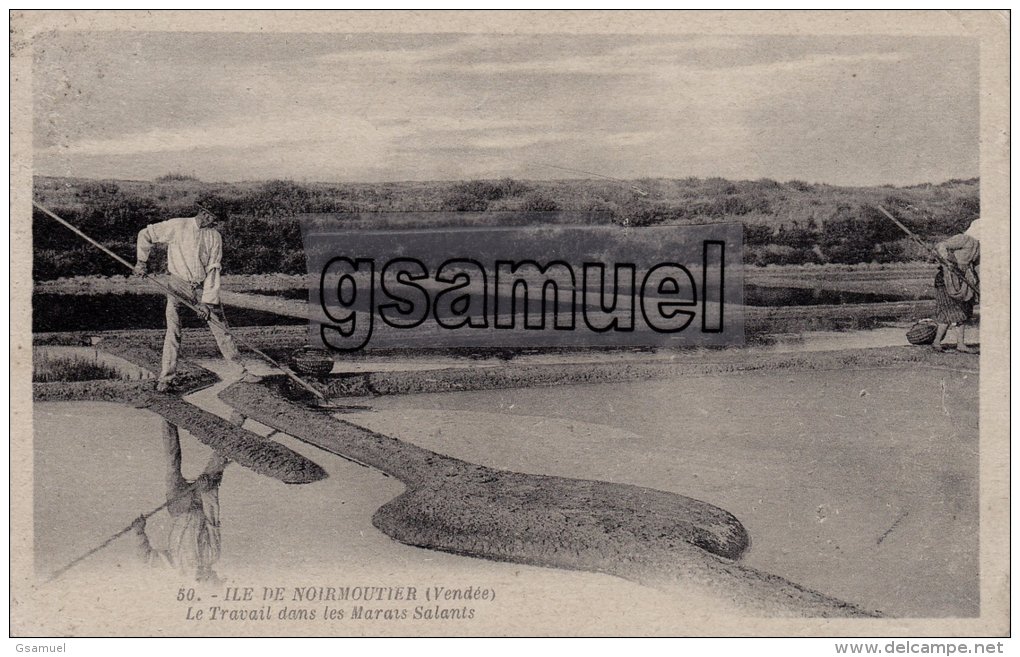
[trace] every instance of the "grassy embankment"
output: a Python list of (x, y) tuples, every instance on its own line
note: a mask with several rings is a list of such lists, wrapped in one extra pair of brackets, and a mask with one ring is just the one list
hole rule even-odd
[(96, 358), (90, 358), (77, 355), (52, 355), (33, 349), (33, 383), (70, 382), (105, 380), (131, 380), (123, 375), (117, 368), (98, 361)]
[[(883, 203), (921, 236), (933, 241), (964, 229), (979, 211), (979, 184), (976, 179), (898, 188), (888, 186), (859, 188), (767, 180), (729, 181), (722, 179), (648, 179), (623, 182), (595, 180), (523, 181), (509, 179), (490, 181), (377, 183), (298, 183), (290, 181), (208, 183), (184, 176), (167, 176), (155, 181), (123, 181), (36, 177), (35, 198), (129, 259), (133, 259), (136, 232), (149, 223), (193, 212), (195, 201), (211, 194), (221, 199), (230, 216), (225, 229), (225, 272), (233, 274), (300, 274), (305, 266), (300, 230), (294, 215), (304, 213), (455, 212), (559, 212), (565, 220), (582, 213), (603, 222), (638, 226), (736, 221), (745, 226), (745, 265), (809, 265), (916, 262), (925, 256), (874, 208)], [(37, 211), (33, 223), (35, 281), (75, 276), (122, 274), (121, 266), (94, 253), (90, 247)], [(647, 197), (634, 192), (633, 185), (647, 192)], [(410, 220), (423, 221), (419, 214)]]

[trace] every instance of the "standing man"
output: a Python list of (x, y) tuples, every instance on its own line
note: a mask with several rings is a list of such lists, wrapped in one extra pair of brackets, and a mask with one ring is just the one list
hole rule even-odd
[[(257, 382), (261, 378), (250, 373), (242, 363), (234, 340), (225, 330), (221, 314), (213, 321), (213, 309), (219, 304), (222, 251), (222, 237), (215, 227), (222, 218), (207, 205), (199, 205), (196, 216), (175, 218), (147, 226), (138, 233), (135, 274), (141, 276), (148, 272), (148, 258), (153, 244), (166, 244), (170, 288), (179, 295), (199, 307), (201, 316), (207, 323), (224, 358), (235, 367), (238, 377), (247, 382)], [(167, 328), (162, 356), (161, 370), (156, 389), (160, 392), (167, 392), (174, 387), (181, 336), (181, 325), (178, 309), (180, 302), (176, 295), (168, 293), (166, 311)]]

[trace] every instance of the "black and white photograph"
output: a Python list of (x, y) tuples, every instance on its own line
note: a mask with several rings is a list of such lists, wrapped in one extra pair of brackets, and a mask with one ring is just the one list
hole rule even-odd
[(1009, 312), (1008, 11), (502, 12), (11, 11), (11, 637), (653, 636), (1000, 637), (1009, 636)]

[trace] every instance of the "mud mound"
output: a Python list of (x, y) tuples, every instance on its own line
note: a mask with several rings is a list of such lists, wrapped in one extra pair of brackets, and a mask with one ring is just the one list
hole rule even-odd
[(146, 394), (147, 389), (151, 389), (154, 384), (150, 381), (131, 381), (97, 380), (95, 381), (33, 383), (33, 400), (37, 402), (60, 401), (101, 401), (134, 404)]
[(727, 512), (698, 500), (657, 490), (603, 482), (507, 472), (461, 462), (437, 463), (437, 473), (380, 509), (373, 518), (375, 525), (401, 542), (493, 559), (577, 568), (586, 559), (600, 560), (632, 556), (643, 550), (669, 553), (690, 544), (727, 558), (738, 559), (749, 545), (749, 537), (740, 522)]
[(277, 479), (285, 483), (300, 484), (314, 482), (325, 478), (327, 474), (319, 465), (276, 442), (245, 430), (225, 419), (196, 407), (173, 395), (152, 392), (138, 406), (152, 411), (195, 436), (200, 441), (227, 456), (233, 461), (257, 473)]
[[(907, 346), (809, 353), (751, 354), (741, 351), (725, 351), (690, 353), (672, 360), (609, 360), (602, 362), (567, 362), (548, 364), (509, 363), (495, 367), (478, 368), (462, 367), (439, 369), (335, 374), (326, 379), (325, 386), (329, 397), (355, 397), (566, 385), (615, 383), (650, 379), (688, 377), (755, 371), (790, 370), (837, 370), (849, 368), (870, 368), (914, 364), (942, 365), (966, 365), (957, 355), (940, 355), (927, 350)], [(282, 389), (296, 399), (301, 396)]]

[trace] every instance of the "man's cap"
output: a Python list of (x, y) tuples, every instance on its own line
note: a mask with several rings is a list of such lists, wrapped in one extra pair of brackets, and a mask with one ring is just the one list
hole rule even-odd
[(207, 201), (201, 203), (197, 202), (194, 204), (201, 210), (203, 210), (214, 216), (217, 220), (222, 221), (226, 219), (226, 213), (221, 210), (218, 211)]

